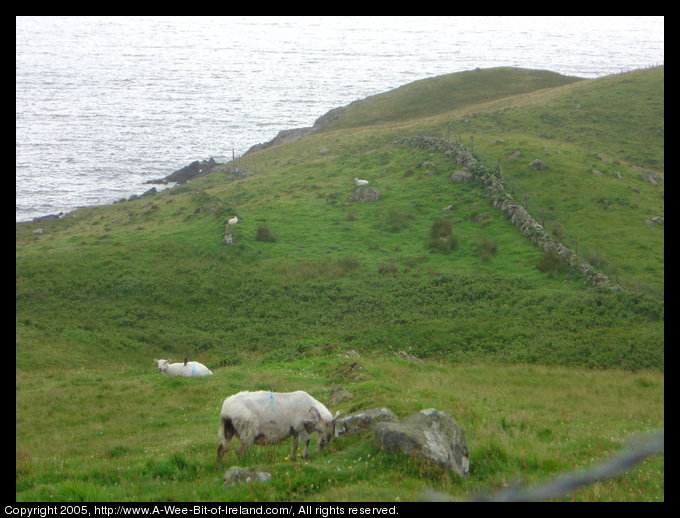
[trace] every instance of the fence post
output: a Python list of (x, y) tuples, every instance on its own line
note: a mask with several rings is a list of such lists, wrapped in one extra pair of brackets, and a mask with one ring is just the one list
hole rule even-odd
[(232, 244), (233, 240), (231, 225), (230, 226), (228, 222), (225, 227), (225, 237), (224, 235), (225, 244)]

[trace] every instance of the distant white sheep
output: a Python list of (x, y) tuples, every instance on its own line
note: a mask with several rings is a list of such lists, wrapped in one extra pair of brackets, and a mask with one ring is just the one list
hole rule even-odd
[(227, 223), (230, 225), (233, 225), (238, 223), (239, 219), (237, 216), (233, 216), (232, 218), (228, 219)]
[(354, 182), (355, 180), (356, 185), (361, 186), (368, 185), (369, 183), (369, 181), (367, 180), (361, 179), (354, 177)]
[(304, 391), (285, 393), (262, 391), (251, 392), (245, 391), (228, 397), (223, 403), (220, 415), (219, 442), (217, 450), (217, 464), (219, 465), (224, 454), (228, 451), (231, 439), (235, 436), (241, 441), (236, 451), (239, 458), (253, 444), (277, 444), (292, 435), (292, 442), (290, 460), (295, 460), (299, 436), (303, 439), (302, 457), (307, 459), (308, 447), (311, 433), (318, 432), (318, 450), (322, 449), (334, 434), (335, 423), (339, 413), (334, 418), (328, 409), (321, 403)]
[(168, 360), (160, 359), (154, 361), (157, 366), (159, 371), (164, 373), (167, 376), (196, 377), (201, 377), (208, 376), (213, 374), (206, 366), (198, 362), (192, 361), (188, 361), (185, 359), (183, 363), (176, 363), (170, 364)]

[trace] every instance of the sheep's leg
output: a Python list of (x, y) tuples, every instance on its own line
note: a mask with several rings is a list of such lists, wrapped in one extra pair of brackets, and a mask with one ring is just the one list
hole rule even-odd
[(228, 451), (228, 445), (225, 446), (225, 441), (220, 441), (217, 448), (217, 459), (216, 463), (218, 468), (220, 467), (222, 458), (224, 454)]
[(309, 434), (305, 431), (303, 431), (301, 435), (303, 439), (302, 456), (303, 459), (306, 459), (308, 455), (308, 448), (310, 440), (310, 438)]
[(220, 467), (223, 455), (229, 450), (230, 443), (235, 433), (233, 426), (229, 420), (222, 420), (220, 429), (219, 434), (220, 441), (217, 448), (217, 467)]
[(293, 434), (292, 437), (292, 441), (291, 452), (289, 458), (289, 460), (294, 461), (296, 460), (296, 456), (298, 443), (298, 438), (299, 440), (298, 434)]
[(242, 458), (245, 452), (253, 443), (253, 441), (242, 438), (239, 438), (241, 442), (237, 449), (236, 448), (236, 453), (240, 460)]

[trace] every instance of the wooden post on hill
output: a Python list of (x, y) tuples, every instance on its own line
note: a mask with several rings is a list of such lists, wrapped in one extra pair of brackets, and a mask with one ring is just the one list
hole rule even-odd
[(449, 122), (447, 125), (447, 138), (448, 142), (451, 142), (451, 130), (454, 129), (455, 129), (453, 123)]
[(225, 227), (225, 234), (224, 238), (225, 242), (226, 245), (232, 244), (233, 240), (231, 226), (227, 223)]

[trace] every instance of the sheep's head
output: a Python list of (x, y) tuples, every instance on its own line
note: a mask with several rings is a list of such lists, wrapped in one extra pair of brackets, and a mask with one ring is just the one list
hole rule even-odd
[(310, 411), (316, 418), (314, 425), (314, 429), (318, 435), (317, 445), (319, 450), (323, 449), (330, 441), (330, 440), (334, 435), (336, 421), (339, 415), (339, 411), (332, 420), (323, 419), (317, 409), (311, 406)]
[(166, 370), (168, 366), (168, 361), (163, 359), (159, 359), (157, 360), (155, 359), (154, 361), (157, 366), (158, 370), (162, 372)]

